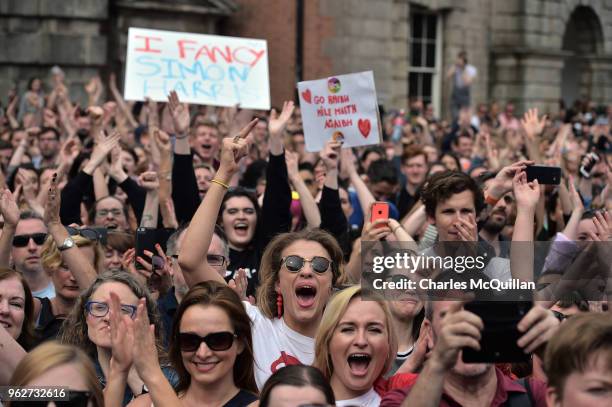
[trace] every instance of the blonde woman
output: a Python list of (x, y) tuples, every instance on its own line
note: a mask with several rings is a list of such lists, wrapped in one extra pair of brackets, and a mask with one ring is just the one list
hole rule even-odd
[(374, 388), (375, 383), (382, 379), (393, 363), (397, 350), (397, 342), (389, 310), (386, 303), (381, 299), (362, 290), (360, 286), (352, 286), (336, 294), (327, 305), (316, 337), (314, 366), (321, 370), (326, 379), (330, 381), (336, 400), (336, 406), (349, 406), (356, 405), (368, 407), (379, 406), (382, 397)]
[[(85, 287), (81, 287), (70, 269), (62, 258), (62, 254), (58, 248), (53, 238), (49, 236), (43, 246), (41, 256), (42, 267), (51, 277), (57, 295), (53, 298), (42, 298), (34, 297), (34, 319), (36, 323), (36, 345), (47, 340), (57, 338), (61, 325), (73, 308), (81, 292)], [(85, 258), (93, 264), (102, 257), (101, 251), (98, 247), (97, 243), (81, 236), (77, 235), (71, 237), (74, 244)]]
[[(10, 381), (10, 387), (49, 387), (68, 388), (67, 396), (71, 407), (104, 407), (102, 392), (92, 363), (84, 352), (73, 346), (60, 344), (56, 342), (49, 342), (39, 346), (25, 356), (16, 368)], [(31, 402), (15, 402), (8, 402), (8, 407), (30, 406)]]

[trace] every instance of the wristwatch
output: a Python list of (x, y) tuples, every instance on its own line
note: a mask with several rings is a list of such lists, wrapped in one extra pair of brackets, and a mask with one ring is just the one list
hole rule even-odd
[(67, 237), (62, 244), (62, 245), (58, 247), (59, 252), (60, 251), (64, 251), (69, 249), (75, 247), (75, 243), (72, 237)]

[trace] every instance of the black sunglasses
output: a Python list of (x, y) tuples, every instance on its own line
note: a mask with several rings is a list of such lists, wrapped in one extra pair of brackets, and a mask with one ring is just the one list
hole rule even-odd
[(36, 234), (31, 234), (17, 235), (13, 237), (13, 241), (12, 243), (14, 247), (26, 247), (29, 243), (31, 238), (38, 246), (42, 245), (47, 237), (47, 233), (34, 233)]
[(229, 349), (232, 345), (234, 340), (237, 336), (236, 334), (229, 332), (214, 332), (216, 333), (211, 333), (203, 337), (193, 333), (179, 333), (179, 346), (182, 352), (193, 352), (197, 351), (203, 341), (212, 351), (224, 351)]
[(88, 227), (78, 228), (67, 226), (66, 229), (70, 236), (74, 236), (79, 235), (91, 241), (100, 241), (104, 245), (106, 245), (107, 232), (107, 228), (97, 227)]
[(25, 401), (23, 400), (11, 401), (10, 404), (13, 407), (47, 407), (50, 401), (53, 401), (54, 404), (59, 407), (87, 407), (90, 399), (91, 399), (92, 393), (87, 391), (67, 391), (67, 399), (63, 400), (45, 400)]
[(310, 262), (312, 270), (319, 274), (325, 273), (329, 268), (331, 264), (331, 261), (324, 257), (319, 256), (315, 256), (311, 259), (306, 259), (300, 256), (296, 255), (291, 255), (285, 257), (281, 259), (281, 266), (283, 263), (289, 272), (295, 273), (299, 272), (304, 266), (306, 262)]

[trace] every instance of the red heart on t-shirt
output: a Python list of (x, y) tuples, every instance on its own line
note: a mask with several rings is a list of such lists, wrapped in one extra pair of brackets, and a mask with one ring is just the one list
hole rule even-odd
[(303, 98), (306, 102), (311, 103), (311, 91), (308, 89), (304, 91), (301, 94)]
[(370, 132), (371, 128), (371, 124), (369, 119), (359, 119), (358, 122), (358, 127), (360, 131), (364, 138), (367, 138)]

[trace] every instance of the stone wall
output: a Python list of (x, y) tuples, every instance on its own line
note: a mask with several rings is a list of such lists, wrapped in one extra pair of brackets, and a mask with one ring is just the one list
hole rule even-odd
[(71, 94), (84, 97), (83, 84), (102, 67), (106, 65), (107, 38), (102, 32), (102, 28), (108, 18), (108, 0), (1, 0), (0, 5), (0, 95), (3, 101), (7, 91), (16, 84), (20, 92), (24, 90), (30, 77), (38, 77), (44, 80), (49, 79), (49, 70), (53, 65), (60, 64), (71, 81)]

